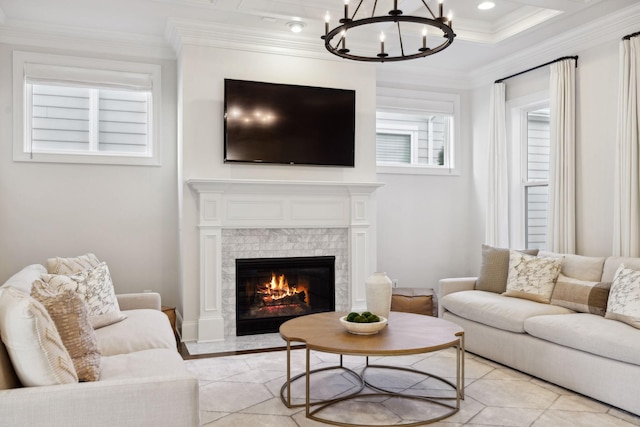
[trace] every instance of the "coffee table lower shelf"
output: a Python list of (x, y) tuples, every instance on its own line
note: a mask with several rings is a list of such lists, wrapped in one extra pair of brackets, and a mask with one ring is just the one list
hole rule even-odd
[[(289, 408), (306, 407), (306, 417), (319, 422), (346, 427), (371, 427), (373, 424), (361, 424), (328, 418), (325, 414), (327, 410), (347, 401), (372, 399), (376, 403), (380, 402), (380, 398), (399, 399), (408, 399), (425, 406), (425, 410), (419, 412), (430, 415), (420, 419), (411, 419), (404, 423), (382, 424), (375, 424), (375, 426), (417, 426), (433, 423), (451, 416), (459, 411), (461, 399), (464, 399), (464, 333), (460, 330), (447, 342), (433, 348), (416, 348), (412, 350), (408, 347), (396, 354), (387, 354), (383, 351), (377, 352), (372, 348), (367, 350), (353, 352), (338, 345), (341, 349), (324, 346), (316, 346), (288, 335), (289, 327), (281, 328), (281, 334), (287, 342), (287, 379), (280, 389), (281, 400)], [(452, 347), (456, 349), (456, 376), (455, 383), (439, 376), (411, 368), (378, 364), (387, 356), (425, 353)], [(423, 377), (423, 380), (418, 379), (416, 383), (428, 379), (433, 379), (439, 383), (438, 394), (413, 394), (406, 391), (401, 392), (395, 391), (375, 380), (367, 379), (367, 373), (373, 370), (395, 373), (402, 372)], [(312, 378), (321, 373), (332, 373), (333, 370), (338, 375), (345, 374), (354, 381), (354, 387), (349, 393), (326, 399), (312, 398)], [(305, 342), (306, 358), (306, 371), (291, 378), (291, 342)], [(339, 354), (339, 364), (311, 370), (311, 350), (327, 353)], [(343, 355), (366, 357), (365, 366), (358, 372), (343, 365)], [(305, 394), (297, 399), (304, 399), (304, 403), (292, 403), (292, 384), (305, 381)], [(321, 328), (322, 322), (314, 322), (334, 316), (327, 314), (313, 315), (304, 317), (318, 316), (313, 323)], [(401, 317), (404, 321), (417, 319), (408, 319), (407, 316), (424, 316), (398, 313), (395, 317)], [(369, 358), (373, 356), (384, 356), (371, 365)], [(431, 318), (429, 322), (437, 324), (445, 320)]]

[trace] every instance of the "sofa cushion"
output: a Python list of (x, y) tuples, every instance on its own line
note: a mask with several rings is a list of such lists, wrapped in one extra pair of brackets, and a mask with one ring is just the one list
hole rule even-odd
[(608, 319), (617, 320), (628, 324), (636, 328), (640, 329), (640, 271), (629, 269), (623, 264), (618, 268), (612, 284), (605, 316)]
[(175, 349), (151, 349), (125, 354), (102, 357), (102, 376), (101, 381), (172, 375), (190, 375), (183, 360), (179, 354)]
[(612, 282), (620, 265), (624, 264), (626, 268), (636, 270), (640, 270), (640, 258), (626, 257), (608, 257), (605, 261), (601, 278), (597, 280), (605, 282)]
[(562, 306), (579, 312), (595, 314), (604, 316), (606, 310), (609, 291), (612, 283), (586, 281), (573, 278), (560, 274), (553, 292), (551, 300), (551, 304)]
[(443, 297), (441, 303), (445, 309), (463, 318), (500, 329), (518, 333), (524, 333), (524, 321), (533, 316), (556, 314), (569, 314), (574, 312), (563, 307), (539, 303), (524, 299), (506, 297), (497, 293), (474, 290), (451, 293)]
[(566, 276), (581, 280), (597, 282), (601, 280), (605, 282), (611, 282), (612, 280), (606, 280), (602, 279), (603, 266), (605, 262), (605, 257), (592, 257), (570, 254), (561, 254), (545, 251), (540, 251), (539, 256), (563, 258), (561, 273)]
[(79, 381), (96, 381), (100, 379), (100, 362), (101, 356), (98, 349), (94, 330), (90, 323), (86, 305), (79, 295), (69, 290), (58, 292), (39, 280), (34, 282), (31, 295), (44, 306), (55, 324), (64, 345), (72, 359)]
[(24, 386), (41, 386), (72, 383), (79, 382), (71, 358), (63, 343), (53, 322), (44, 306), (29, 295), (14, 288), (4, 288), (0, 294), (0, 336), (6, 348), (18, 377)]
[(554, 287), (561, 268), (562, 262), (561, 258), (534, 256), (527, 255), (516, 251), (510, 251), (509, 270), (506, 291), (503, 295), (514, 297), (521, 298), (543, 303), (549, 303), (551, 298)]
[[(505, 248), (497, 248), (486, 245), (482, 245), (482, 262), (479, 275), (477, 280), (475, 289), (485, 291), (500, 293), (505, 292), (506, 288), (509, 266), (509, 256), (510, 250)], [(531, 255), (537, 255), (538, 249), (519, 251)]]
[(525, 331), (533, 336), (561, 345), (623, 362), (640, 365), (640, 342), (638, 330), (626, 324), (587, 313), (577, 313), (569, 315), (547, 315), (532, 317), (524, 321)]
[(46, 269), (41, 264), (33, 264), (24, 268), (20, 271), (9, 278), (2, 286), (2, 288), (11, 287), (19, 290), (30, 295), (32, 283), (36, 280), (40, 279), (42, 274), (46, 273)]
[(95, 267), (69, 275), (60, 275), (46, 274), (42, 275), (42, 280), (49, 284), (52, 288), (60, 290), (63, 289), (70, 290), (79, 294), (87, 305), (91, 323), (93, 327), (97, 329), (122, 320), (127, 316), (121, 313), (115, 293), (110, 274), (107, 266), (104, 262)]
[(107, 356), (157, 348), (163, 348), (176, 349), (176, 341), (168, 318), (162, 311), (149, 309), (126, 310), (127, 319), (117, 323), (96, 330), (99, 350), (103, 356)]
[(93, 253), (87, 253), (87, 254), (75, 257), (65, 258), (57, 257), (48, 259), (46, 264), (48, 274), (62, 274), (67, 275), (77, 273), (84, 270), (94, 268), (101, 263)]

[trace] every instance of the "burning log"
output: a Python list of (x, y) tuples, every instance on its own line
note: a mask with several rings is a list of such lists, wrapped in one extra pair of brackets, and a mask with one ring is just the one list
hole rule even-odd
[(267, 295), (262, 297), (262, 301), (265, 306), (273, 306), (292, 305), (296, 305), (305, 304), (306, 294), (304, 291), (290, 295), (286, 295), (275, 299), (272, 295)]

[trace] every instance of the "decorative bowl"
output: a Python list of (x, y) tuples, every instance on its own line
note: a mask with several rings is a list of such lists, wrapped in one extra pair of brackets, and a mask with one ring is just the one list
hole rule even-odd
[(376, 334), (386, 326), (387, 322), (387, 318), (379, 316), (380, 320), (379, 322), (363, 323), (350, 322), (346, 320), (346, 316), (342, 316), (339, 320), (343, 327), (349, 332), (353, 334), (360, 335), (369, 335)]

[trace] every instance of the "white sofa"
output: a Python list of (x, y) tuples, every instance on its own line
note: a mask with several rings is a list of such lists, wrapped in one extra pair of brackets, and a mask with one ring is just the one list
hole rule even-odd
[[(465, 331), (465, 346), (468, 351), (630, 412), (640, 415), (640, 330), (620, 321), (607, 319), (601, 315), (575, 312), (566, 308), (475, 289), (477, 277), (442, 279), (439, 283), (438, 294), (440, 302), (439, 316), (463, 327)], [(623, 263), (629, 268), (640, 270), (640, 258), (628, 258), (612, 257), (605, 258), (564, 255), (561, 274), (587, 281), (612, 282), (618, 267)]]
[[(167, 317), (160, 309), (160, 295), (155, 293), (117, 295), (120, 308), (127, 319), (95, 330), (101, 357), (101, 373), (99, 381), (35, 387), (21, 387), (6, 349), (0, 341), (0, 426), (132, 426), (199, 426), (198, 380), (187, 370), (181, 357), (177, 351), (176, 342)], [(25, 268), (13, 276), (0, 288), (0, 293), (7, 287), (30, 289), (30, 284), (48, 270), (42, 265), (35, 264)]]

